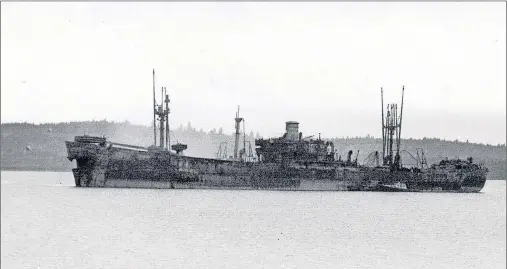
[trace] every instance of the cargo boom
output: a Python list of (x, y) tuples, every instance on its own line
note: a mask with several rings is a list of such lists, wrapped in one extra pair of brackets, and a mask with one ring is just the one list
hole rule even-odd
[[(437, 192), (479, 192), (484, 186), (488, 170), (483, 166), (475, 164), (471, 158), (464, 160), (443, 160), (428, 167), (422, 150), (417, 152), (416, 165), (410, 168), (404, 167), (400, 156), (401, 128), (403, 109), (403, 98), (399, 117), (396, 103), (388, 105), (385, 116), (382, 96), (382, 159), (378, 151), (372, 152), (368, 158), (369, 165), (357, 163), (357, 156), (352, 160), (353, 151), (349, 151), (346, 160), (338, 158), (332, 142), (319, 139), (304, 138), (299, 129), (299, 123), (292, 121), (286, 122), (286, 131), (283, 137), (267, 139), (255, 139), (257, 158), (248, 158), (246, 151), (246, 142), (243, 140), (243, 149), (238, 151), (240, 136), (240, 122), (245, 120), (239, 117), (239, 108), (235, 118), (236, 126), (234, 156), (229, 158), (201, 158), (185, 156), (181, 153), (188, 147), (179, 143), (170, 146), (169, 123), (169, 97), (162, 87), (162, 104), (157, 106), (154, 93), (154, 145), (147, 148), (111, 142), (104, 137), (86, 136), (76, 136), (74, 141), (66, 141), (68, 157), (69, 161), (76, 160), (77, 167), (73, 171), (76, 186), (81, 187), (167, 188), (172, 189), (256, 189), (279, 190), (336, 191), (380, 191)], [(158, 115), (160, 138), (159, 145), (156, 145), (156, 129)], [(155, 72), (153, 71), (153, 89), (155, 89)]]

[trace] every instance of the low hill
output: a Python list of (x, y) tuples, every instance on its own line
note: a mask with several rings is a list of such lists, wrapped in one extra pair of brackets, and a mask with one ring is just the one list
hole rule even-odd
[[(57, 123), (53, 124), (7, 123), (1, 125), (1, 170), (33, 170), (68, 171), (76, 165), (66, 160), (66, 150), (64, 141), (73, 140), (75, 135), (104, 135), (110, 140), (116, 142), (144, 146), (150, 146), (153, 142), (153, 127), (130, 124), (126, 122), (119, 123), (103, 121), (89, 121), (85, 122)], [(476, 162), (483, 162), (490, 170), (488, 179), (505, 179), (507, 175), (506, 166), (506, 145), (490, 145), (453, 141), (447, 141), (434, 138), (426, 138), (422, 139), (402, 139), (402, 149), (414, 153), (417, 148), (423, 148), (429, 164), (433, 163), (444, 157), (455, 157), (464, 158), (472, 156)], [(233, 134), (224, 134), (221, 129), (207, 132), (197, 130), (189, 124), (185, 128), (181, 127), (177, 129), (171, 130), (171, 142), (179, 141), (188, 145), (186, 155), (202, 157), (215, 157), (221, 142), (227, 142), (229, 155), (231, 155), (234, 142)], [(381, 149), (381, 139), (370, 137), (357, 137), (353, 138), (331, 138), (339, 154), (344, 158), (349, 150), (354, 150), (354, 158), (359, 149), (358, 161), (361, 163), (371, 152)], [(251, 144), (254, 150), (254, 141), (253, 132), (245, 137)], [(410, 163), (411, 159), (407, 157), (406, 163)]]

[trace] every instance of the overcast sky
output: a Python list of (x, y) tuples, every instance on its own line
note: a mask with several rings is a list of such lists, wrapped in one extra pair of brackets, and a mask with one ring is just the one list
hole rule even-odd
[(1, 8), (1, 122), (26, 121), (36, 123), (104, 119), (149, 125), (152, 118), (152, 68), (156, 69), (156, 87), (166, 86), (171, 96), (171, 124), (173, 128), (190, 121), (194, 127), (206, 130), (223, 127), (225, 132), (233, 132), (236, 106), (241, 105), (240, 115), (246, 118), (246, 128), (267, 137), (282, 134), (287, 120), (298, 120), (304, 136), (321, 132), (324, 137), (362, 136), (369, 134), (380, 138), (380, 87), (384, 87), (385, 103), (401, 101), (401, 88), (405, 84), (404, 137), (438, 137), (446, 139), (488, 143), (506, 143), (506, 3), (152, 3), (1, 3)]

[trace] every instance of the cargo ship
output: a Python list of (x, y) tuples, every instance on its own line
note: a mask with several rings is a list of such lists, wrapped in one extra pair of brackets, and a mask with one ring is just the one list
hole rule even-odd
[[(299, 130), (299, 123), (295, 121), (286, 121), (285, 134), (281, 137), (255, 140), (255, 158), (247, 154), (245, 142), (243, 148), (239, 148), (241, 132), (240, 125), (245, 120), (239, 116), (239, 106), (235, 119), (235, 139), (233, 156), (222, 158), (202, 158), (183, 155), (188, 145), (180, 143), (171, 145), (169, 126), (169, 99), (166, 89), (162, 86), (162, 103), (158, 105), (155, 98), (155, 72), (153, 69), (153, 112), (154, 142), (152, 146), (144, 147), (113, 142), (99, 136), (76, 136), (74, 141), (65, 141), (69, 161), (76, 160), (76, 168), (72, 169), (76, 187), (156, 188), (171, 189), (228, 189), (251, 190), (312, 191), (368, 191), (423, 192), (480, 192), (485, 183), (488, 171), (483, 165), (474, 163), (471, 157), (465, 160), (457, 159), (443, 159), (439, 162), (428, 166), (423, 149), (417, 149), (415, 160), (417, 164), (410, 167), (403, 165), (400, 155), (404, 86), (402, 90), (401, 107), (399, 116), (397, 104), (388, 104), (384, 114), (383, 91), (381, 87), (382, 127), (382, 150), (372, 152), (368, 158), (369, 164), (359, 164), (352, 150), (348, 152), (345, 161), (339, 158), (332, 142), (320, 138), (304, 137)], [(160, 135), (157, 146), (157, 131)]]

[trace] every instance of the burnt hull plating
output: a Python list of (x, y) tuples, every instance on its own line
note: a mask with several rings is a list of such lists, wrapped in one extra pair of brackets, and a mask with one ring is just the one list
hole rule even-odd
[(426, 169), (422, 171), (393, 171), (380, 167), (374, 168), (359, 166), (343, 166), (321, 163), (290, 164), (246, 163), (214, 159), (188, 157), (162, 151), (151, 151), (138, 147), (110, 143), (102, 145), (90, 143), (66, 142), (69, 160), (76, 160), (77, 166), (73, 171), (76, 186), (81, 187), (144, 188), (175, 189), (216, 189), (306, 191), (386, 191), (409, 192), (479, 192), (485, 184), (487, 171), (485, 168), (469, 170)]

